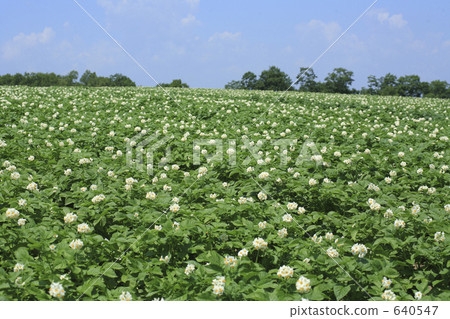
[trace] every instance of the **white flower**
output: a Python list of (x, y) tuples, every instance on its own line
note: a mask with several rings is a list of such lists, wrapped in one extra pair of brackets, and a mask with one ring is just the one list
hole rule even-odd
[(81, 187), (80, 190), (82, 192), (86, 192), (87, 191), (87, 187)]
[(119, 297), (119, 300), (122, 301), (132, 301), (132, 295), (127, 291), (123, 291)]
[(186, 275), (190, 276), (189, 275), (194, 271), (195, 271), (195, 265), (191, 264), (188, 264), (186, 267), (185, 271), (184, 271)]
[(293, 219), (292, 217), (293, 216), (289, 214), (285, 214), (283, 217), (283, 221), (286, 222), (290, 223)]
[(221, 276), (217, 276), (215, 280), (214, 278), (212, 282), (213, 288), (213, 292), (215, 295), (219, 295), (219, 296), (223, 294), (225, 285), (225, 277)]
[(155, 230), (160, 231), (162, 230), (162, 226), (160, 225), (155, 225), (154, 228)]
[(392, 280), (389, 279), (385, 277), (383, 277), (382, 282), (383, 289), (384, 288), (390, 288), (391, 284), (392, 284)]
[(52, 297), (59, 298), (63, 298), (65, 294), (65, 291), (61, 283), (55, 283), (53, 282), (50, 287), (49, 292), (49, 293)]
[(237, 259), (235, 257), (231, 256), (226, 256), (224, 259), (224, 263), (232, 268), (234, 268), (237, 264)]
[(32, 191), (38, 190), (38, 186), (35, 182), (31, 182), (33, 183), (28, 184), (26, 188), (27, 190)]
[(166, 191), (171, 191), (172, 190), (171, 186), (165, 184), (163, 187), (163, 190)]
[(73, 213), (67, 213), (64, 218), (65, 223), (70, 223), (68, 224), (75, 222), (77, 219), (77, 215)]
[(22, 270), (24, 270), (24, 265), (19, 263), (16, 263), (15, 267), (14, 265), (14, 272), (18, 272)]
[(354, 255), (358, 254), (359, 259), (360, 258), (363, 258), (367, 253), (367, 249), (365, 245), (356, 243), (358, 244), (354, 244), (351, 249), (352, 254)]
[(173, 229), (174, 227), (176, 232), (177, 231), (180, 229), (180, 224), (178, 222), (174, 221), (172, 225)]
[(257, 194), (259, 200), (263, 201), (267, 200), (267, 195), (265, 193), (261, 192), (259, 192), (258, 195)]
[(294, 272), (293, 268), (284, 265), (280, 267), (277, 273), (277, 275), (278, 277), (289, 278), (293, 276)]
[(101, 202), (102, 201), (105, 199), (105, 196), (102, 194), (98, 195), (97, 195), (92, 198), (92, 203), (96, 204), (97, 203)]
[(322, 239), (322, 236), (318, 237), (317, 234), (314, 234), (311, 238), (312, 241), (316, 243), (321, 243)]
[(326, 252), (329, 257), (334, 258), (338, 257), (339, 255), (338, 251), (335, 249), (331, 247), (329, 247)]
[(24, 226), (26, 222), (26, 219), (22, 218), (18, 220), (18, 225), (20, 226)]
[(265, 229), (267, 225), (267, 222), (265, 221), (261, 221), (263, 222), (259, 222), (258, 225), (259, 229)]
[(416, 300), (420, 300), (422, 297), (423, 296), (421, 292), (419, 291), (418, 291), (416, 292), (415, 293), (414, 297)]
[(316, 185), (317, 184), (317, 180), (316, 180), (312, 178), (309, 180), (309, 185), (312, 186)]
[(418, 205), (414, 205), (411, 209), (411, 213), (413, 216), (417, 216), (417, 215), (420, 211), (420, 206)]
[(21, 206), (26, 206), (27, 205), (27, 201), (25, 199), (21, 199), (18, 201), (18, 205)]
[(256, 250), (263, 250), (267, 248), (268, 244), (261, 238), (255, 238), (253, 242), (253, 245)]
[(9, 210), (8, 208), (5, 214), (7, 218), (18, 218), (20, 214), (19, 211), (13, 208), (9, 208)]
[(269, 173), (267, 172), (264, 172), (260, 173), (258, 177), (261, 179), (267, 179), (269, 177)]
[(210, 195), (211, 200), (212, 199), (216, 199), (217, 198), (217, 194), (213, 193), (211, 194)]
[(77, 249), (81, 249), (83, 246), (83, 242), (79, 239), (75, 239), (77, 240), (74, 240), (69, 244), (70, 248), (75, 249), (73, 250)]
[(443, 232), (436, 232), (434, 236), (434, 240), (438, 242), (440, 241), (444, 241), (445, 239), (445, 233)]
[(180, 207), (178, 204), (175, 203), (171, 205), (169, 209), (170, 209), (171, 212), (175, 213), (179, 211)]
[(404, 221), (399, 219), (397, 219), (396, 221), (395, 219), (394, 226), (397, 229), (401, 228), (405, 228), (405, 224), (406, 225)]
[(393, 211), (391, 209), (387, 209), (385, 213), (384, 212), (384, 216), (385, 218), (389, 218), (393, 216)]
[(395, 300), (396, 298), (396, 297), (395, 293), (390, 290), (385, 290), (383, 294), (382, 295), (382, 299), (387, 300)]
[(12, 172), (11, 174), (11, 178), (12, 180), (16, 180), (20, 178), (20, 174), (17, 172)]
[(311, 290), (310, 281), (310, 280), (303, 276), (302, 276), (297, 280), (296, 285), (296, 289), (301, 293), (306, 293), (310, 291)]
[(328, 240), (333, 240), (334, 236), (333, 233), (327, 232), (325, 235), (325, 239)]
[(157, 195), (153, 192), (148, 192), (146, 195), (146, 199), (150, 199), (152, 200), (156, 199)]
[(303, 207), (299, 207), (298, 210), (298, 214), (300, 214), (300, 215), (305, 213), (306, 211), (307, 210)]
[(72, 171), (71, 169), (67, 169), (64, 171), (64, 175), (68, 176), (71, 175)]
[(238, 257), (242, 258), (243, 257), (247, 256), (248, 254), (248, 250), (244, 248), (238, 252)]
[(403, 152), (399, 152), (398, 155), (399, 159), (400, 158), (404, 157), (405, 153)]
[(278, 230), (278, 235), (280, 238), (284, 238), (288, 235), (287, 230), (288, 229), (284, 228), (280, 230)]
[(168, 263), (170, 259), (169, 256), (164, 256), (166, 257), (161, 256), (159, 260), (159, 261), (163, 262)]
[(298, 206), (298, 204), (294, 202), (291, 202), (287, 204), (287, 208), (290, 210), (295, 210)]
[(90, 227), (85, 223), (83, 223), (78, 225), (77, 230), (80, 233), (87, 233), (91, 231)]

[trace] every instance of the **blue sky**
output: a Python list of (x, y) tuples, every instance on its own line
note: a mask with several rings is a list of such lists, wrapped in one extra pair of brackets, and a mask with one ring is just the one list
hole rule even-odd
[[(223, 88), (227, 82), (239, 79), (247, 70), (258, 74), (273, 64), (294, 78), (300, 67), (310, 65), (374, 0), (326, 0), (316, 1), (282, 0), (278, 1), (226, 0), (77, 0), (81, 5), (105, 27), (158, 82), (168, 82), (178, 77), (192, 87)], [(353, 71), (355, 80), (353, 87), (365, 86), (369, 75), (381, 76), (389, 72), (399, 75), (418, 74), (424, 82), (437, 79), (450, 81), (450, 2), (443, 0), (424, 1), (416, 0), (379, 0), (375, 5), (313, 68), (321, 81), (335, 67), (343, 67)], [(65, 74), (74, 69), (82, 74), (87, 68), (104, 76), (122, 72), (144, 87), (156, 85), (72, 0), (2, 0), (0, 39), (0, 73), (47, 72)]]

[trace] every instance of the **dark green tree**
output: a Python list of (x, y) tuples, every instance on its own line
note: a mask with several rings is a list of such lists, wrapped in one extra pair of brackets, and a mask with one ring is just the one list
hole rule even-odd
[(288, 75), (280, 70), (278, 67), (272, 66), (267, 70), (262, 71), (256, 84), (256, 88), (262, 90), (284, 91), (288, 90), (294, 90), (291, 86), (292, 81)]
[(423, 93), (423, 86), (418, 75), (406, 75), (398, 78), (398, 92), (400, 96), (417, 97), (421, 97)]
[(315, 80), (317, 77), (314, 72), (315, 71), (311, 68), (301, 67), (300, 70), (299, 74), (297, 75), (297, 79), (296, 83), (299, 84), (299, 91), (306, 92), (318, 92), (320, 88), (319, 89), (320, 85)]
[(380, 95), (387, 96), (392, 95), (390, 96), (398, 95), (398, 85), (397, 78), (394, 74), (389, 73), (384, 76), (380, 78)]
[(430, 82), (428, 87), (428, 91), (425, 95), (426, 97), (441, 98), (450, 98), (450, 85), (445, 81), (444, 81), (437, 80)]
[(86, 86), (95, 86), (97, 81), (97, 76), (95, 72), (91, 72), (90, 70), (86, 70), (83, 74), (80, 79), (80, 83)]
[(328, 75), (325, 79), (325, 91), (332, 93), (342, 93), (346, 94), (351, 93), (350, 87), (354, 79), (352, 78), (353, 72), (341, 67), (340, 68), (336, 68), (330, 73)]
[(242, 76), (241, 83), (243, 89), (251, 90), (255, 90), (257, 86), (257, 76), (252, 72), (248, 71)]
[(109, 77), (112, 86), (125, 87), (135, 87), (136, 85), (130, 78), (126, 76), (119, 73), (114, 74)]
[(239, 89), (243, 89), (242, 82), (240, 81), (233, 80), (231, 81), (226, 84), (225, 85), (225, 89), (235, 89), (235, 90)]

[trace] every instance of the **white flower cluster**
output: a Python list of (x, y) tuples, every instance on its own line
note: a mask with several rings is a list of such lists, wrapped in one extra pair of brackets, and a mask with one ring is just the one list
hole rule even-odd
[(55, 283), (53, 282), (50, 287), (49, 289), (49, 293), (52, 297), (59, 298), (63, 298), (65, 294), (65, 291), (61, 283)]
[(311, 289), (310, 280), (307, 278), (303, 276), (300, 276), (296, 283), (296, 290), (303, 294), (309, 292)]
[(284, 265), (280, 267), (277, 273), (278, 278), (279, 277), (286, 278), (286, 279), (292, 277), (294, 273), (294, 272), (293, 268)]
[(293, 202), (289, 202), (287, 205), (288, 210), (293, 210), (297, 209), (298, 205), (297, 203)]
[(397, 229), (401, 228), (405, 228), (406, 225), (404, 221), (399, 219), (396, 219), (394, 223), (394, 227)]
[(381, 205), (374, 200), (375, 199), (370, 198), (368, 199), (368, 203), (369, 205), (371, 210), (375, 211), (379, 211), (381, 209)]
[(223, 294), (225, 286), (225, 277), (221, 276), (217, 276), (212, 282), (213, 288), (213, 292), (215, 295), (219, 295), (219, 296)]
[(382, 284), (383, 288), (387, 289), (390, 288), (391, 284), (392, 284), (392, 280), (389, 279), (385, 277), (383, 277), (382, 282)]
[(359, 258), (364, 258), (364, 257), (367, 253), (368, 250), (367, 249), (365, 245), (357, 243), (352, 246), (351, 251), (353, 255), (358, 255)]
[(283, 229), (278, 230), (278, 236), (281, 238), (285, 238), (288, 234), (288, 233), (286, 228), (281, 228)]
[(445, 239), (445, 233), (443, 232), (436, 232), (434, 236), (434, 240), (438, 242), (443, 242)]
[(257, 196), (260, 201), (263, 201), (267, 200), (267, 195), (265, 193), (261, 192), (259, 192)]
[(394, 292), (390, 290), (385, 290), (382, 295), (382, 299), (385, 300), (395, 300), (396, 298), (396, 296)]
[(92, 163), (93, 159), (91, 158), (83, 158), (79, 160), (79, 164), (81, 165), (83, 164), (87, 164)]
[(329, 257), (331, 258), (335, 258), (339, 256), (339, 254), (337, 250), (331, 247), (329, 247), (326, 252)]
[(92, 198), (92, 203), (96, 204), (97, 203), (101, 202), (102, 201), (106, 198), (103, 194), (99, 194), (101, 195), (97, 195)]
[(67, 213), (64, 218), (64, 222), (69, 224), (75, 222), (77, 220), (78, 216), (76, 214), (72, 213)]
[(7, 218), (18, 218), (20, 214), (19, 211), (13, 208), (9, 208), (9, 210), (8, 208), (5, 214)]
[(227, 256), (224, 258), (224, 262), (226, 266), (227, 265), (232, 268), (234, 268), (237, 264), (237, 259), (233, 256)]
[(368, 186), (368, 190), (372, 190), (378, 192), (380, 189), (378, 186), (372, 183), (371, 182)]
[(253, 245), (256, 250), (265, 250), (267, 248), (268, 244), (268, 243), (261, 238), (255, 238), (253, 242)]
[(70, 248), (75, 249), (73, 250), (77, 249), (81, 249), (83, 246), (83, 242), (79, 239), (75, 239), (77, 240), (74, 240), (69, 244)]
[(247, 256), (248, 256), (248, 250), (244, 248), (238, 252), (238, 257), (241, 258)]
[(87, 233), (91, 231), (90, 227), (85, 223), (83, 223), (78, 225), (77, 230), (80, 233)]
[(186, 267), (184, 273), (185, 271), (185, 274), (189, 276), (194, 270), (195, 272), (195, 265), (191, 264), (188, 264)]
[(132, 295), (127, 291), (123, 291), (119, 297), (119, 300), (122, 301), (132, 301)]
[(152, 192), (148, 192), (146, 195), (146, 199), (148, 199), (152, 200), (156, 199), (157, 196), (156, 193)]
[(265, 229), (267, 225), (267, 222), (265, 221), (261, 221), (263, 222), (259, 222), (258, 225), (259, 229)]

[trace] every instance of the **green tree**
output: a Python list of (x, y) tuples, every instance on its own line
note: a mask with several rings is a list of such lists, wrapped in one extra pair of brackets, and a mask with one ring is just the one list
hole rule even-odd
[(387, 96), (391, 95), (392, 96), (398, 95), (398, 85), (397, 78), (394, 74), (389, 73), (384, 76), (380, 78), (380, 95)]
[(375, 95), (379, 95), (380, 94), (381, 86), (381, 79), (377, 79), (374, 75), (370, 75), (368, 78), (368, 85), (367, 94)]
[(315, 71), (311, 68), (301, 67), (300, 70), (299, 74), (297, 75), (297, 79), (296, 83), (299, 84), (299, 91), (306, 92), (317, 92), (319, 91), (319, 87), (320, 85), (315, 80), (317, 77), (314, 72)]
[(251, 90), (255, 90), (257, 86), (257, 77), (254, 73), (249, 71), (250, 72), (247, 72), (242, 76), (241, 83), (243, 89)]
[(97, 76), (95, 72), (91, 72), (90, 70), (86, 70), (83, 74), (80, 79), (80, 83), (86, 86), (95, 86), (95, 85), (97, 81)]
[(119, 73), (117, 73), (115, 74), (110, 76), (110, 79), (109, 77), (112, 86), (125, 87), (135, 87), (136, 85), (130, 78), (126, 76)]
[(183, 83), (181, 79), (175, 79), (170, 83), (161, 83), (157, 86), (163, 87), (178, 88), (189, 88), (189, 86), (185, 83)]
[(272, 66), (267, 70), (262, 71), (256, 84), (256, 88), (262, 90), (268, 90), (279, 91), (294, 90), (291, 86), (292, 81), (288, 75), (275, 66)]
[(354, 80), (352, 77), (354, 72), (344, 69), (346, 68), (335, 68), (325, 79), (325, 88), (326, 92), (335, 93), (347, 93), (345, 94), (351, 93), (350, 86)]
[(445, 81), (436, 80), (429, 83), (428, 90), (427, 94), (425, 96), (427, 97), (442, 98), (450, 98), (450, 85)]
[(229, 82), (225, 85), (225, 89), (243, 89), (242, 82), (240, 81), (233, 80)]
[(403, 96), (414, 97), (421, 97), (423, 92), (423, 86), (418, 75), (406, 75), (398, 78), (398, 91), (399, 95)]

